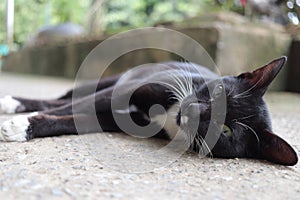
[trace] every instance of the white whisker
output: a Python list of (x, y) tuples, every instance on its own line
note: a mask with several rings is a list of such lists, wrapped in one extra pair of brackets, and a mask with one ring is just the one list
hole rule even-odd
[(170, 70), (169, 74), (167, 75), (171, 78), (170, 82), (171, 80), (174, 84), (167, 83), (167, 82), (160, 81), (158, 82), (170, 88), (173, 92), (177, 99), (181, 102), (182, 102), (182, 100), (188, 96), (193, 94), (194, 90), (193, 85), (191, 73), (187, 70), (189, 69), (181, 69), (177, 70)]
[[(260, 81), (262, 80), (263, 76), (254, 84), (254, 85), (245, 91), (238, 94), (233, 97), (234, 98), (243, 98), (247, 97), (242, 95), (246, 94), (247, 96), (247, 92), (248, 93), (257, 86)], [(248, 95), (248, 96), (252, 96), (250, 95), (252, 94)]]
[[(207, 155), (204, 153), (208, 152), (209, 157), (213, 157), (212, 153), (206, 142), (202, 137), (203, 136), (197, 135), (196, 135), (193, 141), (195, 141), (191, 144), (193, 144), (192, 147), (192, 148), (196, 146), (197, 147), (199, 152), (198, 151), (199, 156), (200, 154), (204, 156)], [(207, 151), (204, 150), (206, 149)]]
[(227, 96), (229, 96), (234, 92), (235, 88), (233, 86), (228, 93)]
[(243, 95), (235, 97), (232, 98), (239, 99), (246, 98), (252, 96), (252, 94), (247, 94), (249, 95)]
[(245, 128), (251, 130), (251, 131), (255, 136), (257, 140), (259, 146), (260, 142), (259, 138), (256, 132), (249, 126), (241, 122), (235, 122), (235, 123), (240, 125)]
[(239, 120), (243, 120), (256, 116), (256, 114), (252, 114), (254, 115), (250, 115), (248, 116), (235, 119), (231, 120), (234, 122), (238, 122)]

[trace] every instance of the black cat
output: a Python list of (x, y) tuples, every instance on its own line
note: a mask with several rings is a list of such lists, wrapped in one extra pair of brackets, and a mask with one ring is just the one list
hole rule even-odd
[[(97, 84), (96, 92), (92, 93), (93, 83), (87, 84), (70, 91), (65, 95), (55, 100), (35, 100), (6, 96), (0, 100), (0, 112), (9, 113), (34, 112), (25, 116), (18, 116), (3, 123), (0, 134), (0, 139), (4, 141), (26, 141), (38, 137), (56, 136), (66, 134), (72, 134), (98, 132), (104, 131), (109, 132), (121, 131), (141, 137), (149, 136), (149, 133), (139, 131), (133, 124), (127, 124), (126, 120), (131, 119), (139, 127), (150, 127), (150, 135), (157, 132), (154, 136), (170, 139), (174, 138), (177, 133), (183, 135), (185, 140), (189, 141), (192, 149), (199, 152), (208, 153), (214, 157), (231, 158), (239, 157), (263, 159), (282, 165), (294, 165), (298, 162), (297, 154), (289, 144), (272, 132), (270, 117), (263, 96), (272, 81), (280, 71), (286, 61), (286, 57), (281, 57), (254, 71), (241, 74), (237, 76), (228, 76), (220, 77), (207, 69), (192, 63), (170, 62), (158, 64), (152, 64), (139, 70), (133, 70), (123, 76), (119, 75), (100, 80)], [(160, 105), (167, 111), (166, 115), (159, 109), (155, 112), (150, 111), (154, 105)], [(93, 109), (99, 124), (92, 123), (93, 119)], [(80, 122), (81, 127), (76, 126), (76, 122)]]

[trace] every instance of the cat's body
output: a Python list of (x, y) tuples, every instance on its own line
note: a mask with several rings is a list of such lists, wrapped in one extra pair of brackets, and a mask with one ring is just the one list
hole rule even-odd
[[(3, 123), (0, 134), (0, 139), (4, 141), (26, 141), (34, 138), (70, 134), (87, 133), (104, 131), (109, 132), (121, 131), (141, 137), (147, 137), (156, 132), (156, 137), (172, 139), (178, 134), (182, 134), (184, 139), (188, 140), (195, 151), (201, 151), (212, 154), (212, 156), (228, 158), (241, 157), (264, 159), (280, 164), (293, 165), (297, 163), (297, 156), (292, 147), (279, 137), (273, 134), (269, 114), (263, 96), (268, 86), (279, 72), (287, 58), (282, 57), (251, 73), (244, 73), (236, 77), (232, 76), (220, 77), (207, 69), (191, 63), (185, 63), (173, 62), (157, 64), (130, 71), (123, 76), (119, 75), (100, 80), (96, 85), (92, 83), (76, 88), (60, 98), (55, 100), (32, 100), (14, 97), (7, 97), (0, 99), (0, 113), (36, 112), (26, 116), (19, 116)], [(166, 111), (166, 115), (159, 109), (152, 113), (151, 109), (156, 105), (161, 105)], [(138, 127), (127, 122), (129, 116)], [(100, 125), (93, 123), (94, 117), (94, 113)], [(148, 126), (151, 133), (144, 131)]]

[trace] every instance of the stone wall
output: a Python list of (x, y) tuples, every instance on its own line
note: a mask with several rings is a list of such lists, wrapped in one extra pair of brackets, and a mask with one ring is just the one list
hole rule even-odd
[(290, 50), (289, 57), (289, 61), (287, 73), (287, 78), (286, 80), (287, 84), (287, 88), (285, 88), (289, 91), (296, 92), (300, 92), (300, 38), (295, 38), (292, 43)]
[[(227, 14), (221, 13), (217, 15), (211, 15), (188, 20), (184, 22), (167, 27), (181, 32), (189, 36), (201, 44), (207, 51), (218, 67), (220, 74), (225, 75), (229, 74), (236, 75), (242, 72), (252, 70), (264, 64), (272, 59), (283, 55), (287, 55), (291, 41), (291, 37), (285, 33), (282, 27), (274, 25), (270, 26), (266, 24), (255, 24), (251, 23), (242, 17), (232, 14)], [(24, 73), (38, 74), (74, 78), (81, 64), (90, 51), (106, 38), (99, 39), (58, 46), (31, 48), (25, 48), (8, 56), (4, 60), (3, 70)], [(106, 73), (107, 75), (120, 72), (134, 66), (150, 62), (158, 62), (172, 60), (182, 60), (182, 58), (169, 52), (162, 51), (162, 50), (147, 49), (134, 51), (122, 56), (114, 62)], [(271, 89), (278, 90), (282, 90), (286, 88), (287, 72), (287, 66), (273, 84)], [(92, 70), (84, 76), (88, 77), (92, 77), (96, 72)], [(185, 44), (175, 44), (180, 48)], [(96, 64), (101, 68), (101, 63)]]

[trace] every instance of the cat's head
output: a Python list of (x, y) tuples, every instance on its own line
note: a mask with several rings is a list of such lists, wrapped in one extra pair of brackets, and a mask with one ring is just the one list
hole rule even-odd
[[(196, 89), (196, 98), (187, 98), (182, 104), (181, 112), (179, 113), (178, 124), (186, 115), (189, 119), (196, 118), (198, 123), (196, 138), (194, 142), (194, 149), (199, 150), (199, 144), (203, 143), (201, 138), (205, 138), (206, 144), (202, 146), (202, 151), (204, 146), (208, 146), (213, 156), (226, 158), (243, 157), (263, 159), (276, 163), (284, 165), (294, 165), (298, 162), (297, 154), (289, 144), (281, 138), (273, 133), (268, 110), (263, 97), (269, 85), (277, 75), (282, 68), (286, 61), (286, 57), (281, 57), (252, 72), (243, 73), (238, 76), (226, 76), (203, 85)], [(193, 124), (193, 119), (189, 121)]]

